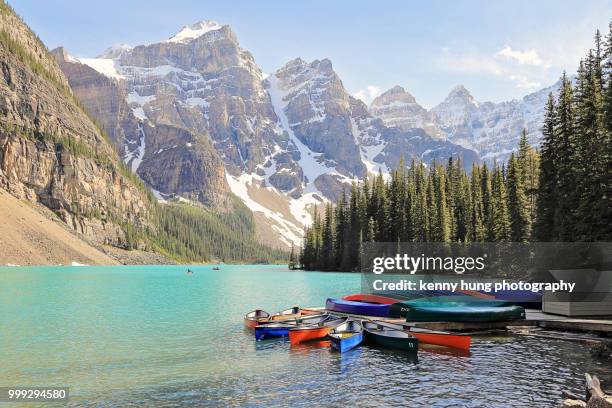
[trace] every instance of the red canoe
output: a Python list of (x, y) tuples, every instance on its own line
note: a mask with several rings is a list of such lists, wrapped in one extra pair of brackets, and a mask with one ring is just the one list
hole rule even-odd
[(303, 326), (289, 329), (289, 339), (291, 344), (294, 345), (304, 342), (324, 338), (333, 329), (346, 321), (348, 317), (343, 317), (322, 322), (316, 325)]
[(347, 295), (342, 298), (343, 300), (363, 302), (381, 304), (385, 304), (389, 305), (400, 302), (399, 300), (387, 297), (377, 295), (367, 294), (353, 294), (351, 295)]

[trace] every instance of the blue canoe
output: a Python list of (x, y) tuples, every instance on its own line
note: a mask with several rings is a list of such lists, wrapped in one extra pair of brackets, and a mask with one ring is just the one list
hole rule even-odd
[(342, 353), (350, 350), (360, 345), (363, 341), (363, 328), (360, 322), (353, 320), (349, 320), (329, 332), (328, 336), (331, 341), (332, 348)]
[(289, 329), (298, 327), (302, 325), (316, 324), (324, 321), (330, 318), (330, 315), (315, 315), (297, 318), (287, 321), (261, 324), (255, 327), (255, 336), (256, 340), (263, 340), (277, 338), (288, 337)]
[(341, 299), (328, 298), (326, 302), (326, 309), (337, 312), (371, 316), (388, 317), (389, 315), (391, 305), (387, 304), (379, 304), (364, 302), (352, 301)]

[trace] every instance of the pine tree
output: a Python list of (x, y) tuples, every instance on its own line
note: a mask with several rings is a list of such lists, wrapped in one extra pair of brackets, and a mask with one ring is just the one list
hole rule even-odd
[(573, 88), (564, 71), (561, 81), (561, 89), (556, 107), (555, 120), (555, 135), (554, 139), (556, 186), (555, 196), (557, 200), (554, 218), (554, 236), (561, 241), (573, 241), (575, 228), (575, 212), (578, 202), (576, 195), (575, 176), (576, 151), (575, 134), (575, 115), (573, 103)]
[(511, 230), (510, 221), (507, 203), (507, 195), (504, 177), (503, 174), (505, 169), (495, 166), (492, 178), (493, 178), (491, 200), (491, 222), (490, 231), (493, 241), (502, 242), (511, 240)]
[(533, 233), (534, 239), (541, 242), (545, 242), (552, 241), (555, 237), (555, 209), (557, 200), (556, 193), (556, 164), (555, 115), (556, 109), (554, 97), (550, 92), (546, 106), (544, 122), (542, 130), (543, 137), (541, 144), (539, 183), (539, 188), (536, 203), (536, 218)]
[(510, 218), (512, 233), (512, 241), (525, 242), (530, 238), (530, 227), (531, 223), (529, 217), (529, 211), (526, 193), (525, 192), (525, 179), (523, 167), (526, 163), (521, 157), (519, 152), (519, 159), (515, 158), (514, 153), (512, 153), (508, 163), (508, 176), (507, 180), (508, 200), (508, 207)]

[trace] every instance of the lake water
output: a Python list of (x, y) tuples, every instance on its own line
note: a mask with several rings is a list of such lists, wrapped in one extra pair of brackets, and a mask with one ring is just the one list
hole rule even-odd
[(475, 336), (470, 355), (457, 355), (438, 349), (419, 350), (418, 359), (405, 354), (362, 347), (341, 355), (329, 351), (325, 342), (292, 348), (287, 341), (255, 342), (252, 334), (243, 328), (243, 314), (255, 308), (277, 311), (294, 305), (315, 306), (324, 304), (325, 298), (360, 292), (360, 274), (297, 272), (274, 266), (225, 266), (214, 272), (211, 267), (192, 267), (195, 275), (186, 275), (186, 266), (72, 267), (0, 268), (0, 386), (69, 386), (72, 406), (180, 406), (191, 403), (199, 405), (246, 406), (381, 405), (385, 406), (436, 407), (462, 406), (473, 407), (544, 407), (556, 405), (564, 388), (582, 395), (585, 371), (600, 375), (604, 380), (604, 388), (612, 388), (612, 368), (591, 358), (586, 347), (575, 343), (509, 336)]

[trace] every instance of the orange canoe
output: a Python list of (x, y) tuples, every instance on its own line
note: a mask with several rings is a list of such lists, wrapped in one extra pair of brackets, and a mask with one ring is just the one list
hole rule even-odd
[(346, 321), (348, 317), (344, 317), (322, 322), (316, 325), (303, 326), (289, 329), (289, 339), (292, 346), (304, 342), (324, 338), (333, 329)]
[(412, 328), (409, 333), (418, 338), (421, 343), (449, 347), (464, 350), (469, 350), (471, 343), (471, 336), (465, 335), (458, 335), (449, 333), (420, 330)]

